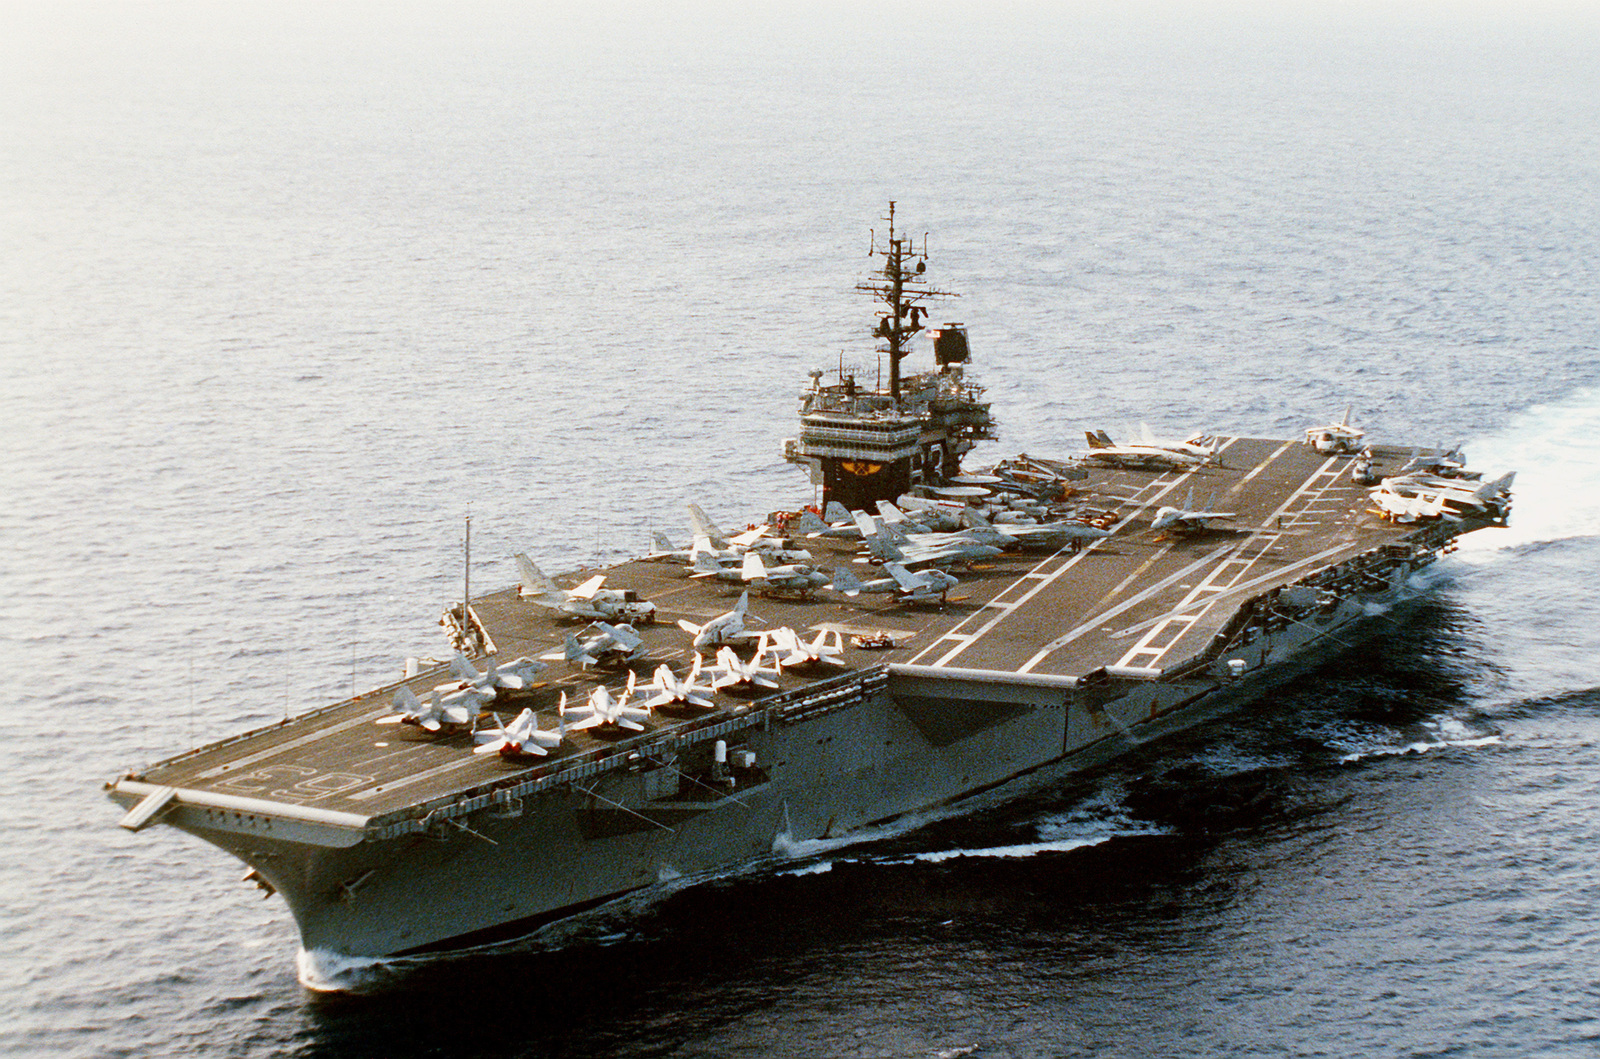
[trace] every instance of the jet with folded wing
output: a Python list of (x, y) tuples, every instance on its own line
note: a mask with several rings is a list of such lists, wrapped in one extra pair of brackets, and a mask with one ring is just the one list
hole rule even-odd
[(885, 524), (881, 519), (859, 512), (857, 518), (869, 555), (879, 563), (896, 562), (908, 568), (932, 565), (950, 565), (994, 557), (1003, 553), (1000, 547), (974, 540), (964, 533), (948, 534), (920, 534), (913, 537)]
[(385, 725), (396, 724), (405, 724), (421, 728), (431, 733), (438, 733), (470, 724), (476, 715), (476, 704), (459, 701), (448, 706), (443, 705), (441, 693), (435, 689), (426, 703), (419, 701), (410, 688), (403, 685), (394, 693), (393, 702), (398, 713), (377, 718), (376, 723)]
[(597, 574), (572, 590), (562, 590), (552, 582), (525, 553), (515, 555), (521, 575), (520, 597), (526, 601), (553, 611), (556, 615), (573, 620), (619, 622), (654, 622), (656, 610), (654, 604), (639, 599), (633, 590), (604, 589), (605, 574)]
[(645, 686), (642, 690), (652, 696), (643, 703), (649, 709), (684, 705), (705, 708), (714, 708), (716, 704), (709, 698), (714, 692), (714, 688), (698, 683), (703, 667), (703, 657), (696, 652), (694, 663), (688, 674), (682, 678), (677, 677), (665, 662), (656, 668), (651, 684)]
[(621, 665), (645, 657), (647, 653), (642, 639), (631, 625), (625, 623), (616, 625), (595, 621), (580, 635), (568, 634), (565, 639), (564, 649), (541, 657), (549, 660), (562, 659), (579, 664), (585, 669), (599, 665)]
[(680, 619), (677, 625), (694, 637), (693, 644), (696, 650), (728, 644), (746, 644), (756, 639), (756, 634), (746, 629), (747, 622), (761, 620), (748, 612), (749, 591), (745, 590), (734, 609), (699, 625)]
[(824, 664), (844, 668), (848, 666), (843, 657), (844, 646), (841, 633), (836, 629), (823, 629), (810, 641), (803, 640), (793, 628), (781, 627), (764, 633), (756, 655), (758, 660), (770, 660), (780, 668)]
[(1082, 522), (1064, 521), (1027, 524), (1009, 523), (991, 523), (973, 507), (962, 511), (962, 522), (967, 526), (966, 535), (975, 540), (1005, 548), (1013, 547), (1055, 549), (1109, 537), (1112, 531)]
[[(564, 731), (551, 732), (539, 729), (534, 709), (526, 708), (507, 726), (496, 717), (496, 726), (478, 731), (473, 737), (477, 743), (473, 752), (480, 755), (495, 754), (511, 759), (534, 756), (542, 757), (562, 742)], [(560, 714), (565, 716), (565, 699), (563, 694)]]
[(830, 575), (821, 572), (809, 564), (787, 564), (769, 568), (765, 565), (759, 552), (752, 551), (746, 553), (741, 572), (744, 581), (763, 595), (781, 594), (807, 598), (817, 589), (829, 585)]
[(717, 653), (715, 665), (705, 668), (704, 673), (712, 679), (712, 689), (719, 691), (732, 687), (778, 689), (777, 677), (781, 675), (780, 668), (776, 665), (770, 668), (762, 665), (759, 655), (746, 662), (740, 658), (730, 646), (723, 646)]

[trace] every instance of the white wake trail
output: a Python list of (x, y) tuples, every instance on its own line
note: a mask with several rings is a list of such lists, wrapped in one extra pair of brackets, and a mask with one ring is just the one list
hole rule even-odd
[(1532, 407), (1519, 414), (1505, 430), (1466, 446), (1471, 466), (1484, 469), (1486, 480), (1512, 469), (1517, 472), (1513, 490), (1513, 508), (1509, 528), (1471, 534), (1461, 540), (1460, 555), (1481, 561), (1496, 552), (1537, 543), (1600, 535), (1600, 388), (1578, 391), (1556, 402)]

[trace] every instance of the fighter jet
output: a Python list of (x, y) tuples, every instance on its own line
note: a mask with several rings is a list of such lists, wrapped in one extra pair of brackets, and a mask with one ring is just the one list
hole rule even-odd
[(964, 534), (929, 534), (912, 537), (863, 512), (857, 512), (857, 518), (870, 556), (879, 563), (896, 562), (908, 567), (934, 565), (949, 565), (1002, 555), (1002, 548), (991, 544), (981, 543)]
[(1403, 523), (1412, 523), (1421, 519), (1443, 517), (1445, 513), (1442, 498), (1436, 495), (1404, 495), (1401, 491), (1387, 488), (1381, 485), (1368, 493), (1379, 515), (1386, 520)]
[(652, 550), (639, 558), (643, 561), (692, 563), (694, 548), (684, 549), (677, 549), (662, 533), (656, 532), (652, 534)]
[(515, 557), (521, 573), (520, 598), (553, 611), (558, 615), (573, 620), (596, 621), (654, 622), (656, 609), (653, 603), (639, 600), (632, 590), (606, 589), (602, 587), (606, 575), (596, 575), (570, 591), (562, 590), (547, 578), (535, 563), (524, 553), (517, 553)]
[(975, 509), (967, 508), (961, 515), (968, 528), (965, 534), (972, 539), (1002, 547), (1015, 547), (1056, 549), (1077, 543), (1106, 538), (1112, 534), (1109, 530), (1079, 522), (1065, 521), (1031, 524), (992, 524)]
[(934, 569), (918, 571), (914, 573), (897, 563), (886, 563), (883, 568), (889, 572), (897, 588), (897, 599), (902, 602), (915, 603), (932, 603), (936, 596), (941, 604), (947, 600), (948, 592), (959, 584), (959, 580), (949, 573)]
[(486, 670), (481, 672), (470, 663), (462, 652), (457, 651), (449, 666), (456, 679), (436, 686), (434, 690), (442, 696), (442, 701), (447, 707), (462, 701), (473, 706), (491, 704), (497, 697), (500, 689), (515, 691), (524, 690), (534, 684), (536, 676), (548, 668), (544, 662), (525, 657), (519, 658), (499, 667), (492, 658), (486, 662)]
[(1200, 510), (1193, 508), (1193, 488), (1189, 493), (1184, 507), (1164, 506), (1159, 508), (1151, 524), (1151, 529), (1156, 531), (1169, 530), (1176, 535), (1187, 535), (1203, 533), (1210, 528), (1209, 521), (1215, 519), (1233, 519), (1236, 513)]
[(1476, 481), (1481, 479), (1481, 472), (1468, 471), (1465, 466), (1466, 458), (1458, 443), (1446, 452), (1429, 455), (1416, 454), (1397, 472), (1397, 476), (1403, 476), (1417, 472), (1432, 474), (1438, 477)]
[(1221, 438), (1214, 438), (1210, 446), (1203, 448), (1198, 456), (1174, 450), (1141, 445), (1116, 445), (1104, 431), (1084, 431), (1090, 450), (1084, 455), (1083, 460), (1115, 468), (1165, 470), (1185, 469), (1219, 463)]
[(887, 524), (909, 534), (926, 534), (938, 532), (955, 532), (961, 529), (961, 508), (942, 510), (924, 507), (918, 509), (915, 516), (909, 515), (888, 500), (879, 500), (876, 505), (881, 519)]
[(569, 729), (575, 731), (599, 727), (614, 727), (637, 731), (645, 731), (644, 722), (650, 718), (650, 709), (633, 705), (631, 701), (635, 690), (636, 675), (630, 672), (628, 684), (621, 696), (614, 699), (606, 686), (597, 687), (591, 692), (587, 705), (583, 708), (588, 714), (581, 719), (568, 725)]
[(469, 724), (477, 712), (472, 704), (458, 702), (447, 707), (443, 705), (440, 693), (436, 690), (431, 693), (428, 703), (421, 703), (409, 687), (402, 686), (395, 691), (393, 701), (398, 713), (378, 718), (375, 723), (387, 725), (402, 723), (419, 727), (431, 733), (437, 733), (448, 727), (453, 728)]
[(714, 618), (702, 625), (696, 625), (680, 618), (678, 626), (694, 637), (693, 644), (696, 650), (727, 644), (744, 644), (756, 639), (756, 635), (746, 630), (746, 622), (760, 620), (747, 612), (749, 593), (746, 589), (733, 610)]
[(897, 602), (918, 604), (923, 603), (944, 603), (950, 590), (960, 583), (958, 579), (946, 572), (935, 569), (929, 569), (912, 573), (899, 563), (884, 564), (884, 569), (891, 577), (862, 582), (842, 568), (834, 573), (833, 589), (853, 597), (861, 592), (895, 594)]
[(1031, 497), (1016, 497), (1006, 501), (996, 500), (989, 507), (988, 520), (995, 525), (1035, 525), (1049, 520), (1049, 506)]
[(1349, 422), (1353, 406), (1348, 406), (1339, 422), (1308, 428), (1305, 432), (1305, 442), (1317, 452), (1331, 455), (1358, 453), (1363, 447), (1364, 431)]
[[(961, 529), (961, 514), (967, 504), (938, 500), (907, 494), (899, 497), (897, 505), (888, 505), (902, 511), (906, 517), (927, 527), (931, 531), (955, 531)], [(885, 501), (879, 504), (880, 514), (884, 514), (883, 507), (889, 502)]]
[(845, 538), (860, 537), (860, 530), (856, 523), (854, 514), (837, 501), (829, 500), (820, 518), (812, 511), (805, 511), (789, 524), (792, 532), (803, 533), (809, 538), (828, 537)]
[(790, 564), (767, 568), (758, 552), (752, 551), (746, 553), (741, 572), (742, 579), (763, 595), (784, 594), (807, 598), (818, 588), (826, 586), (830, 580), (830, 576), (820, 572), (808, 564)]
[(844, 648), (841, 633), (836, 629), (819, 630), (813, 640), (805, 642), (793, 628), (781, 627), (764, 634), (766, 638), (757, 651), (757, 659), (771, 658), (778, 668), (823, 664), (847, 668), (847, 664), (842, 657)]
[(802, 549), (791, 547), (793, 542), (771, 535), (769, 526), (762, 525), (736, 535), (729, 535), (714, 523), (697, 504), (689, 503), (689, 507), (695, 540), (694, 552), (711, 551), (722, 561), (741, 562), (744, 553), (752, 549), (760, 551), (769, 561), (786, 563), (811, 561), (811, 556)]
[[(508, 727), (496, 719), (496, 727), (479, 731), (473, 736), (479, 745), (474, 747), (474, 754), (488, 754), (495, 753), (507, 758), (547, 755), (550, 748), (559, 747), (564, 733), (544, 731), (538, 728), (537, 718), (532, 708), (525, 708)], [(561, 711), (564, 715), (565, 698), (563, 693)]]
[[(827, 522), (812, 511), (806, 510), (788, 524), (791, 532), (803, 534), (808, 538), (847, 538), (860, 536), (860, 529), (846, 510), (844, 521), (833, 523)], [(830, 507), (838, 506), (836, 502), (830, 502)]]
[(1184, 440), (1156, 438), (1147, 423), (1141, 422), (1139, 445), (1174, 452), (1200, 460), (1205, 460), (1210, 453), (1207, 443), (1208, 435), (1197, 433)]
[(655, 670), (652, 683), (642, 690), (653, 693), (645, 703), (645, 708), (652, 709), (677, 705), (689, 705), (705, 708), (716, 708), (709, 696), (715, 691), (711, 687), (698, 684), (703, 664), (703, 657), (696, 652), (694, 663), (688, 675), (681, 679), (675, 676), (668, 665), (662, 664)]
[(644, 657), (647, 653), (636, 630), (629, 624), (612, 625), (601, 621), (592, 622), (582, 637), (571, 634), (566, 635), (564, 650), (541, 656), (549, 660), (562, 659), (580, 664), (584, 669), (603, 664), (622, 664)]
[(732, 562), (721, 561), (709, 552), (699, 552), (688, 569), (691, 577), (697, 579), (711, 579), (740, 585), (745, 584), (744, 561)]
[(718, 651), (716, 665), (706, 668), (705, 673), (712, 677), (712, 689), (719, 691), (729, 687), (766, 688), (777, 689), (779, 685), (774, 678), (781, 674), (777, 667), (770, 668), (762, 666), (759, 655), (748, 662), (741, 660), (731, 647), (725, 646)]

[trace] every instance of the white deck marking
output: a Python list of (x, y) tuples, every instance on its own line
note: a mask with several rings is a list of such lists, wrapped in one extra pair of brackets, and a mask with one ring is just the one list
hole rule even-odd
[[(1176, 646), (1183, 636), (1221, 596), (1231, 591), (1259, 559), (1266, 555), (1277, 539), (1273, 534), (1267, 534), (1260, 538), (1267, 541), (1253, 557), (1247, 560), (1231, 557), (1225, 561), (1161, 621), (1157, 622), (1135, 647), (1125, 654), (1119, 665), (1129, 665), (1136, 656), (1153, 655), (1145, 664), (1155, 669), (1151, 663)], [(1263, 526), (1286, 513), (1302, 498), (1304, 509), (1319, 501), (1329, 486), (1325, 483), (1313, 492), (1317, 480), (1335, 472), (1330, 468), (1335, 458), (1330, 458), (1320, 469), (1314, 472), (1263, 522)], [(1220, 584), (1217, 579), (1229, 564), (1242, 564), (1227, 584)], [(1297, 514), (1291, 517), (1291, 525), (1320, 525), (1316, 521), (1302, 520)], [(1163, 637), (1165, 642), (1158, 650), (1150, 645)], [(1172, 635), (1166, 636), (1172, 625), (1182, 625)], [(1202, 600), (1201, 595), (1210, 592), (1210, 598)], [(1183, 613), (1197, 607), (1194, 614)]]
[(407, 786), (453, 772), (471, 765), (481, 765), (485, 763), (484, 758), (467, 753), (460, 759), (420, 772), (398, 777), (371, 788), (346, 796), (349, 801), (365, 801)]
[[(1286, 498), (1280, 506), (1263, 520), (1257, 533), (1242, 543), (1218, 549), (1178, 574), (1165, 579), (1110, 610), (1102, 612), (1040, 649), (1018, 672), (1030, 672), (1056, 650), (1177, 581), (1189, 572), (1205, 564), (1224, 552), (1233, 552), (1202, 583), (1202, 588), (1194, 590), (1179, 606), (1148, 625), (1139, 625), (1136, 629), (1155, 627), (1125, 658), (1152, 653), (1149, 647), (1170, 623), (1183, 622), (1183, 627), (1154, 655), (1160, 655), (1171, 649), (1216, 600), (1235, 589), (1211, 588), (1213, 595), (1201, 605), (1199, 596), (1218, 574), (1231, 563), (1244, 564), (1232, 580), (1235, 584), (1261, 559), (1268, 554), (1278, 538), (1270, 533), (1261, 533), (1300, 499), (1313, 491), (1317, 479), (1325, 476), (1336, 458), (1330, 458), (1323, 466), (1308, 476), (1297, 489)], [(1289, 449), (1293, 442), (1286, 442), (1259, 467), (1258, 471)], [(1238, 558), (1239, 554), (1259, 543), (1259, 550), (1249, 559)], [(1201, 608), (1193, 615), (1181, 613), (1197, 606)], [(1102, 598), (1114, 598), (1114, 592)], [(1277, 576), (1269, 573), (1265, 579)]]
[[(1092, 550), (1100, 541), (1091, 542), (1078, 553), (1073, 554), (1053, 572), (1038, 577), (1036, 583), (1014, 601), (996, 607), (1000, 612), (973, 633), (957, 635), (956, 631), (982, 613), (982, 609), (967, 617), (910, 661), (916, 663), (942, 644), (953, 641), (958, 645), (938, 658), (933, 664), (943, 666), (1006, 618), (1017, 608), (1045, 589)], [(1141, 511), (1145, 510), (1175, 489), (1185, 476), (1179, 476), (1112, 526), (1113, 534), (1134, 519)], [(996, 595), (1003, 596), (1030, 579), (1029, 574), (1038, 574), (1043, 568), (1068, 550), (1064, 548), (1053, 553)]]
[(325, 728), (321, 728), (304, 736), (281, 743), (260, 752), (230, 761), (199, 773), (195, 776), (195, 780), (207, 780), (231, 772), (325, 738), (330, 735), (364, 724), (393, 713), (395, 709), (391, 706), (374, 712), (367, 713)]
[(1080, 625), (1047, 644), (1019, 669), (1019, 673), (1029, 672), (1050, 654), (1115, 616), (1135, 606), (1208, 564), (1226, 552), (1243, 546), (1236, 544), (1225, 544), (1169, 576), (1130, 597), (1111, 609), (1097, 613)]
[[(1093, 548), (1097, 541), (1070, 558), (1051, 574), (1037, 576), (1038, 583), (1013, 601), (994, 608), (1001, 611), (970, 635), (965, 642), (959, 642), (953, 629), (913, 659), (913, 664), (944, 642), (955, 642), (956, 646), (942, 654), (933, 664), (940, 666), (946, 665), (968, 647), (992, 630), (1018, 608), (1051, 584)], [(1166, 471), (1132, 495), (1137, 496), (1147, 488), (1154, 490), (1150, 497), (1140, 502), (1136, 508), (1112, 526), (1113, 534), (1171, 493), (1184, 481), (1190, 480), (1199, 466), (1186, 470), (1162, 486)], [(1062, 554), (1062, 548), (995, 596), (1003, 596), (1043, 569), (1048, 562)], [(1219, 455), (1241, 439), (1231, 438), (1217, 450)], [(1290, 443), (1285, 443), (1269, 460), (1284, 452)], [(976, 615), (970, 615), (954, 628), (959, 629)], [(1035, 661), (1031, 661), (1017, 672), (1027, 672)], [(1154, 558), (1141, 567), (1141, 571), (1147, 567)]]

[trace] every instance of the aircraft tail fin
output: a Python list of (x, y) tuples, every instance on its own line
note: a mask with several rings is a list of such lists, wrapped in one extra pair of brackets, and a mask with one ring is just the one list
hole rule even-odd
[(908, 516), (888, 500), (880, 500), (875, 504), (881, 517), (888, 523), (898, 523), (908, 521)]
[(841, 566), (834, 569), (831, 586), (834, 591), (851, 596), (858, 595), (864, 588), (864, 584), (848, 570)]
[(457, 650), (450, 663), (450, 670), (458, 678), (465, 681), (479, 681), (483, 676), (470, 662), (461, 650)]
[(1480, 502), (1494, 499), (1510, 491), (1516, 472), (1512, 471), (1499, 478), (1480, 486), (1474, 493), (1474, 498)]
[(822, 518), (830, 524), (834, 524), (851, 521), (851, 513), (844, 505), (837, 501), (829, 501), (825, 507)]
[(873, 520), (881, 536), (886, 540), (895, 544), (907, 544), (907, 538), (905, 533), (898, 524), (889, 522), (881, 518)]
[(605, 575), (597, 574), (572, 590), (570, 595), (577, 599), (592, 600), (600, 590), (605, 580)]
[(516, 553), (514, 557), (518, 566), (521, 580), (519, 594), (521, 598), (552, 597), (560, 599), (565, 597), (556, 586), (525, 553)]
[(652, 532), (652, 539), (654, 550), (659, 553), (668, 553), (676, 550), (664, 534), (657, 532)]
[(1090, 431), (1086, 430), (1085, 435), (1088, 446), (1092, 449), (1101, 449), (1114, 447), (1113, 443), (1107, 434), (1102, 430)]
[(692, 566), (692, 575), (698, 577), (713, 576), (721, 572), (722, 566), (710, 552), (696, 552)]
[(805, 534), (827, 531), (830, 527), (824, 520), (810, 510), (806, 510), (790, 521), (788, 525), (790, 533)]
[(690, 515), (695, 535), (708, 537), (716, 547), (727, 547), (727, 535), (715, 524), (698, 504), (691, 502), (687, 505)]
[(767, 574), (766, 569), (759, 553), (754, 550), (745, 552), (742, 567), (742, 578), (746, 581), (765, 581)]

